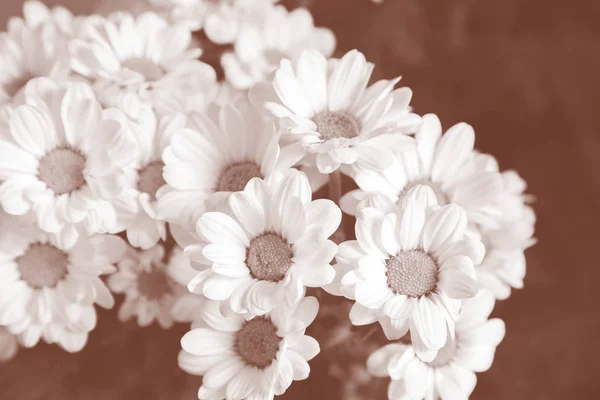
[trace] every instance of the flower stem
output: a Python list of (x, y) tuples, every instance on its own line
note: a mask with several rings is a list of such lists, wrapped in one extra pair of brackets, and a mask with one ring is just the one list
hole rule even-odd
[[(330, 174), (329, 175), (328, 190), (329, 188), (329, 199), (338, 205), (339, 205), (343, 192), (342, 191), (342, 176), (340, 171), (338, 169)], [(338, 244), (345, 241), (346, 237), (342, 220), (342, 222), (334, 234), (332, 235), (331, 240)]]

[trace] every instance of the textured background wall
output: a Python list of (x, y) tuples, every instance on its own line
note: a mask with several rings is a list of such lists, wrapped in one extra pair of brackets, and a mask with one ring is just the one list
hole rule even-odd
[[(596, 398), (600, 384), (597, 375), (600, 323), (597, 292), (600, 275), (598, 252), (600, 216), (600, 84), (600, 3), (593, 1), (566, 2), (533, 0), (386, 0), (383, 5), (375, 5), (366, 0), (287, 1), (311, 7), (318, 25), (330, 26), (337, 35), (341, 52), (357, 47), (376, 63), (378, 77), (404, 76), (403, 83), (414, 90), (414, 107), (418, 113), (437, 112), (446, 127), (463, 120), (475, 126), (478, 149), (496, 155), (503, 169), (514, 168), (530, 183), (530, 192), (538, 198), (535, 208), (538, 215), (537, 234), (539, 244), (527, 252), (528, 272), (525, 289), (497, 305), (494, 315), (507, 321), (507, 336), (499, 347), (492, 370), (481, 375), (473, 399), (553, 399)], [(0, 367), (0, 398), (9, 400), (120, 399), (194, 399), (199, 380), (178, 370), (175, 357), (185, 326), (166, 331), (156, 327), (137, 329), (134, 322), (119, 324), (115, 311), (100, 311), (98, 328), (91, 334), (88, 346), (80, 354), (68, 355), (54, 346), (40, 345), (36, 349), (21, 351), (15, 360)], [(329, 375), (321, 355), (312, 362), (311, 380), (294, 384), (283, 399), (341, 399), (338, 381)], [(9, 15), (20, 14), (22, 0), (1, 0), (0, 19), (3, 23)], [(49, 4), (63, 3), (76, 12), (89, 12), (95, 2), (82, 0), (47, 0)]]

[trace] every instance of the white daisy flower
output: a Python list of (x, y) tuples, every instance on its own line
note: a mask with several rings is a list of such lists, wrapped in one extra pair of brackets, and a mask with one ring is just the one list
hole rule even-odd
[(183, 350), (179, 356), (179, 365), (184, 371), (196, 375), (203, 375), (203, 383), (198, 394), (198, 399), (257, 400), (269, 400), (284, 393), (294, 380), (304, 380), (309, 376), (310, 368), (307, 362), (316, 356), (320, 350), (318, 342), (313, 338), (304, 334), (306, 329), (314, 320), (318, 311), (318, 303), (315, 297), (308, 297), (291, 309), (279, 308), (266, 315), (246, 320), (242, 315), (223, 315), (218, 304), (210, 301), (204, 309), (204, 319), (207, 326), (191, 330), (180, 340)]
[(135, 154), (135, 146), (121, 124), (108, 116), (107, 111), (102, 109), (89, 85), (81, 83), (58, 85), (45, 78), (38, 78), (30, 82), (25, 89), (26, 104), (18, 105), (9, 114), (6, 133), (0, 136), (0, 178), (4, 181), (0, 186), (0, 202), (5, 211), (14, 215), (23, 215), (31, 211), (36, 215), (39, 226), (46, 232), (59, 234), (60, 245), (68, 248), (80, 234), (87, 235), (94, 233), (114, 233), (118, 231), (118, 217), (112, 200), (121, 194)]
[(18, 344), (17, 339), (6, 327), (0, 326), (0, 362), (4, 362), (8, 361), (13, 358), (16, 354), (18, 349)]
[(61, 10), (56, 11), (57, 16), (56, 20), (44, 15), (40, 8), (44, 6), (37, 2), (24, 2), (24, 18), (11, 18), (7, 27), (7, 32), (0, 32), (0, 58), (2, 62), (0, 66), (0, 104), (8, 102), (21, 95), (26, 84), (32, 79), (38, 77), (47, 77), (57, 81), (66, 81), (69, 77), (71, 72), (69, 52), (67, 50), (68, 37), (66, 32), (61, 31), (63, 25), (67, 30), (71, 23), (69, 17)]
[(526, 184), (515, 171), (506, 171), (502, 173), (504, 189), (495, 204), (497, 211), (494, 224), (490, 227), (484, 225), (480, 226), (481, 237), (486, 247), (486, 256), (477, 270), (479, 285), (493, 292), (497, 299), (505, 299), (510, 296), (511, 288), (522, 288), (526, 270), (526, 262), (524, 250), (534, 245), (536, 241), (533, 237), (536, 218), (534, 211), (528, 204), (533, 201), (532, 197), (524, 194)]
[(307, 9), (299, 8), (289, 11), (283, 6), (276, 6), (266, 8), (258, 20), (243, 24), (240, 28), (240, 33), (234, 45), (234, 51), (223, 54), (221, 61), (228, 81), (238, 88), (245, 89), (265, 80), (271, 73), (277, 69), (282, 59), (286, 58), (295, 63), (304, 49), (316, 49), (326, 57), (331, 57), (335, 48), (336, 41), (333, 32), (326, 28), (318, 28), (314, 26), (313, 17)]
[(414, 133), (421, 119), (407, 110), (412, 94), (409, 88), (392, 89), (399, 80), (379, 81), (366, 88), (374, 66), (367, 62), (363, 54), (355, 50), (349, 52), (340, 60), (329, 63), (323, 54), (315, 50), (304, 50), (294, 63), (286, 59), (282, 60), (272, 84), (278, 98), (274, 103), (266, 96), (265, 105), (280, 121), (282, 132), (303, 144), (308, 152), (316, 154), (316, 164), (321, 173), (331, 173), (342, 165), (351, 165), (358, 169), (386, 168), (393, 162), (390, 149), (403, 150), (413, 147), (413, 139), (403, 133)]
[(416, 185), (427, 185), (434, 191), (440, 205), (455, 203), (464, 208), (467, 213), (469, 223), (473, 224), (489, 220), (489, 215), (497, 198), (501, 193), (503, 184), (494, 159), (488, 155), (478, 154), (473, 150), (475, 135), (472, 127), (464, 123), (460, 123), (452, 127), (443, 135), (439, 119), (433, 113), (423, 116), (423, 123), (416, 135), (417, 149), (395, 155), (395, 161), (391, 167), (383, 171), (367, 170), (358, 172), (353, 178), (360, 188), (344, 195), (340, 203), (343, 211), (354, 216), (362, 207), (373, 206), (382, 210), (393, 210), (398, 199)]
[(467, 399), (475, 388), (477, 380), (475, 373), (483, 372), (489, 369), (492, 364), (496, 348), (505, 336), (505, 323), (499, 319), (488, 319), (494, 305), (494, 299), (491, 293), (481, 290), (477, 296), (464, 302), (459, 319), (456, 324), (456, 337), (442, 348), (435, 359), (429, 362), (422, 361), (416, 356), (414, 348), (410, 344), (396, 343), (390, 344), (371, 354), (367, 362), (368, 369), (371, 374), (378, 377), (392, 377), (388, 390), (389, 400), (405, 399), (409, 400), (436, 399), (446, 400)]
[(154, 246), (158, 241), (167, 239), (167, 229), (165, 221), (157, 215), (157, 197), (167, 189), (163, 176), (163, 168), (162, 153), (169, 143), (171, 134), (185, 126), (185, 118), (180, 115), (166, 116), (158, 119), (149, 104), (140, 101), (138, 97), (132, 94), (127, 94), (122, 97), (122, 105), (119, 110), (125, 111), (115, 113), (113, 117), (129, 128), (132, 140), (138, 144), (132, 168), (127, 176), (124, 190), (115, 202), (119, 218), (122, 222), (121, 229), (126, 230), (127, 239), (132, 246), (144, 249), (148, 249)]
[(243, 190), (249, 180), (254, 177), (267, 177), (275, 171), (282, 171), (293, 165), (303, 155), (293, 151), (280, 152), (275, 126), (272, 120), (264, 118), (245, 101), (220, 107), (215, 106), (206, 116), (195, 113), (188, 116), (187, 128), (172, 134), (170, 145), (163, 151), (164, 172), (163, 176), (169, 187), (158, 199), (159, 214), (170, 222), (178, 224), (186, 231), (195, 231), (195, 224), (198, 218), (205, 210), (204, 203), (211, 198), (223, 199), (231, 193)]
[(119, 319), (124, 322), (135, 316), (139, 325), (143, 327), (148, 326), (156, 320), (160, 326), (166, 329), (170, 328), (174, 323), (173, 308), (178, 299), (187, 293), (186, 285), (197, 273), (190, 267), (189, 262), (182, 254), (182, 250), (175, 250), (168, 256), (163, 245), (157, 245), (147, 250), (143, 251), (130, 250), (125, 258), (118, 265), (118, 271), (109, 277), (108, 282), (110, 289), (116, 293), (125, 293), (125, 299), (119, 311)]
[(347, 241), (339, 246), (336, 269), (338, 274), (335, 285), (324, 288), (333, 294), (341, 295), (357, 300), (350, 313), (351, 322), (355, 325), (363, 325), (379, 321), (389, 340), (401, 338), (409, 329), (415, 350), (424, 360), (431, 361), (446, 342), (448, 334), (452, 338), (454, 334), (454, 323), (461, 300), (474, 296), (476, 292), (476, 275), (474, 266), (481, 263), (485, 250), (481, 241), (466, 238), (467, 220), (465, 211), (455, 203), (439, 207), (436, 202), (434, 192), (426, 186), (417, 186), (409, 192), (395, 212), (387, 214), (373, 208), (364, 208), (356, 223), (356, 240)]
[(311, 201), (311, 189), (305, 175), (295, 170), (289, 170), (284, 173), (273, 174), (266, 180), (252, 179), (242, 192), (233, 193), (228, 199), (229, 213), (211, 212), (202, 215), (197, 224), (197, 231), (203, 242), (185, 247), (185, 253), (190, 257), (193, 267), (201, 271), (188, 285), (190, 291), (204, 295), (212, 300), (227, 301), (234, 312), (263, 315), (281, 303), (296, 304), (304, 295), (305, 287), (321, 287), (332, 282), (335, 272), (330, 263), (338, 247), (328, 238), (335, 232), (341, 221), (341, 211), (332, 201), (324, 199)]
[(32, 347), (42, 338), (49, 343), (58, 343), (68, 351), (79, 351), (86, 342), (88, 333), (96, 326), (95, 303), (107, 309), (114, 305), (113, 297), (99, 276), (115, 271), (113, 264), (122, 258), (126, 249), (124, 241), (116, 236), (100, 235), (79, 238), (72, 248), (65, 248), (55, 241), (54, 237), (42, 231), (31, 221), (0, 212), (0, 324), (7, 326), (12, 333), (18, 335), (22, 346)]
[(194, 96), (204, 97), (207, 88), (211, 88), (216, 82), (215, 72), (210, 66), (197, 60), (201, 53), (200, 49), (191, 48), (191, 30), (183, 24), (170, 25), (166, 20), (151, 12), (146, 12), (136, 17), (129, 14), (115, 13), (106, 18), (95, 15), (86, 19), (82, 27), (80, 37), (71, 41), (69, 45), (73, 59), (73, 67), (76, 72), (96, 81), (96, 88), (101, 94), (102, 101), (110, 105), (117, 105), (122, 92), (133, 91), (139, 94), (143, 99), (151, 102), (160, 109), (164, 108), (169, 109), (170, 102), (177, 102), (177, 97)]

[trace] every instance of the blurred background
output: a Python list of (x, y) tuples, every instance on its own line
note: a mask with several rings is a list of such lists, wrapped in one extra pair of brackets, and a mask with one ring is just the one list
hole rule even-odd
[[(534, 207), (538, 217), (536, 232), (539, 243), (527, 251), (528, 272), (523, 290), (515, 291), (509, 300), (498, 302), (493, 316), (504, 319), (508, 331), (490, 371), (481, 375), (472, 399), (555, 399), (596, 398), (600, 385), (597, 375), (600, 323), (597, 292), (600, 275), (598, 248), (600, 217), (600, 94), (600, 2), (583, 0), (567, 2), (532, 0), (384, 0), (382, 5), (366, 0), (289, 0), (285, 5), (309, 7), (318, 25), (330, 27), (337, 36), (339, 54), (358, 47), (376, 66), (375, 78), (403, 76), (403, 84), (414, 89), (413, 105), (417, 113), (437, 112), (446, 128), (462, 120), (473, 125), (477, 134), (476, 148), (496, 156), (502, 169), (516, 169), (529, 184), (529, 192), (537, 197)], [(99, 312), (99, 326), (91, 333), (88, 345), (81, 353), (69, 355), (55, 346), (41, 344), (31, 350), (21, 350), (14, 360), (0, 367), (0, 400), (136, 399), (155, 400), (195, 399), (200, 380), (179, 371), (176, 360), (180, 338), (188, 327), (180, 325), (166, 332), (157, 326), (138, 328), (134, 322), (119, 324), (116, 314), (116, 310)], [(311, 376), (308, 381), (294, 383), (282, 399), (384, 399), (385, 381), (369, 381), (359, 369), (339, 373), (327, 360), (348, 358), (363, 363), (370, 349), (359, 340), (341, 346), (331, 342), (311, 364)], [(48, 5), (62, 4), (76, 13), (89, 13), (99, 2), (91, 0), (45, 0)], [(319, 339), (323, 348), (325, 339), (332, 336), (326, 310), (308, 332)], [(21, 15), (22, 0), (1, 0), (0, 17), (3, 26), (10, 15)], [(377, 335), (368, 329), (353, 336), (363, 337)], [(366, 395), (352, 398), (353, 388)]]

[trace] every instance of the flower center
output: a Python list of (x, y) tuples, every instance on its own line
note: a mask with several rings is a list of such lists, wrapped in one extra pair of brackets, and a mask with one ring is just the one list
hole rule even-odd
[(441, 190), (440, 185), (428, 179), (418, 179), (408, 183), (399, 195), (399, 199), (409, 191), (409, 190), (418, 185), (424, 185), (430, 187), (434, 192), (436, 196), (439, 205), (441, 206), (449, 204), (450, 200), (445, 192)]
[(438, 352), (434, 360), (428, 363), (427, 364), (435, 368), (444, 366), (454, 359), (457, 349), (457, 345), (458, 341), (448, 338), (447, 342)]
[(245, 187), (249, 180), (255, 177), (263, 178), (259, 166), (253, 162), (244, 162), (232, 164), (226, 167), (219, 180), (217, 187), (217, 191), (233, 192), (242, 191)]
[(238, 354), (246, 364), (252, 366), (263, 369), (271, 365), (277, 356), (281, 339), (276, 333), (277, 329), (270, 319), (263, 317), (255, 317), (253, 320), (247, 321), (237, 333), (235, 337), (235, 349)]
[(27, 249), (24, 254), (16, 259), (17, 266), (22, 280), (26, 282), (31, 288), (40, 289), (46, 287), (53, 288), (68, 272), (67, 266), (68, 264), (68, 255), (64, 252), (49, 244), (33, 243)]
[(172, 292), (170, 281), (170, 279), (162, 269), (156, 268), (150, 271), (145, 271), (139, 274), (137, 281), (137, 285), (140, 295), (150, 300), (158, 300), (164, 296)]
[(121, 63), (122, 67), (129, 69), (135, 72), (139, 73), (144, 76), (147, 81), (156, 81), (162, 78), (166, 74), (162, 67), (147, 59), (141, 58), (132, 58), (127, 60), (126, 60)]
[(138, 181), (138, 190), (143, 193), (147, 193), (151, 196), (152, 200), (156, 200), (156, 192), (166, 183), (163, 177), (163, 171), (164, 163), (160, 161), (156, 161), (150, 163), (144, 168), (139, 172)]
[(400, 294), (412, 297), (418, 297), (426, 294), (430, 292), (436, 287), (437, 281), (438, 268), (437, 264), (432, 257), (420, 250), (412, 250), (414, 251), (401, 252), (387, 261), (387, 283), (391, 290), (396, 294)]
[(360, 126), (357, 120), (352, 116), (347, 114), (334, 112), (324, 111), (314, 116), (312, 120), (317, 125), (317, 131), (323, 140), (327, 140), (341, 137), (346, 138), (352, 138), (357, 136), (360, 132)]
[(69, 193), (78, 189), (86, 183), (83, 173), (86, 163), (84, 156), (77, 151), (69, 148), (56, 148), (43, 156), (39, 161), (38, 174), (39, 179), (43, 182), (58, 195)]
[(275, 233), (266, 233), (253, 239), (250, 244), (247, 253), (246, 263), (252, 274), (256, 279), (277, 282), (284, 278), (286, 273), (292, 264), (293, 251), (288, 243), (279, 235)]

